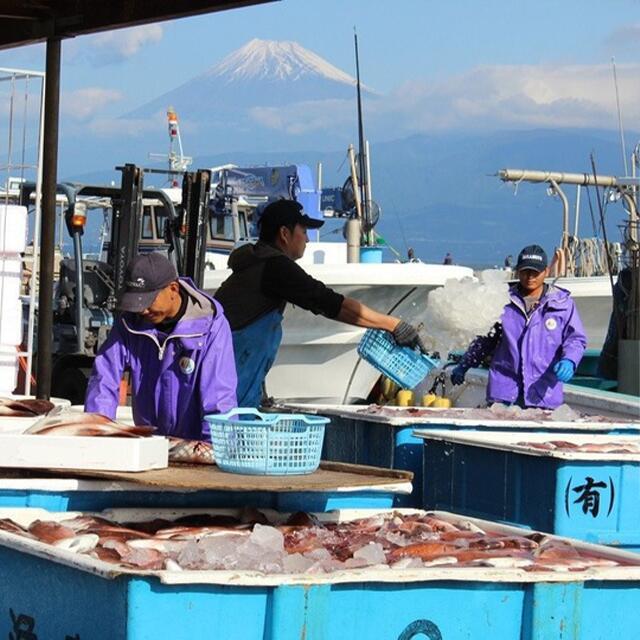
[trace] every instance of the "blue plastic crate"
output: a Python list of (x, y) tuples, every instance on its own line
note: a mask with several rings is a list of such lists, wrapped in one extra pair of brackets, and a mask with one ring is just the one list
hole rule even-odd
[(412, 389), (418, 385), (436, 365), (436, 361), (414, 349), (397, 345), (388, 331), (369, 329), (365, 333), (360, 342), (357, 350), (359, 355), (386, 376), (392, 380), (402, 388)]
[(229, 640), (350, 640), (367, 637), (376, 640), (445, 640), (494, 639), (505, 640), (607, 640), (618, 637), (634, 639), (640, 626), (640, 580), (637, 573), (607, 569), (565, 574), (557, 584), (532, 572), (526, 581), (516, 579), (508, 572), (491, 569), (492, 579), (441, 578), (436, 568), (419, 579), (415, 571), (389, 570), (369, 577), (361, 570), (345, 583), (320, 575), (306, 575), (303, 584), (237, 571), (208, 583), (205, 572), (180, 572), (180, 579), (174, 582), (168, 571), (163, 578), (143, 572), (122, 574), (89, 558), (78, 560), (53, 547), (46, 558), (37, 556), (32, 549), (14, 548), (0, 544), (0, 638), (71, 640), (172, 640), (214, 638)]
[(296, 475), (313, 473), (318, 467), (320, 462), (325, 426), (329, 422), (328, 418), (298, 414), (266, 414), (251, 408), (237, 408), (225, 414), (208, 415), (204, 418), (210, 423), (211, 437), (216, 463), (223, 471), (253, 475)]
[[(543, 456), (534, 456), (502, 449), (426, 438), (424, 451), (423, 490), (424, 500), (423, 507), (448, 510), (581, 539), (589, 542), (616, 546), (632, 551), (640, 551), (640, 462), (617, 460), (573, 460)], [(567, 439), (553, 436), (548, 439)]]

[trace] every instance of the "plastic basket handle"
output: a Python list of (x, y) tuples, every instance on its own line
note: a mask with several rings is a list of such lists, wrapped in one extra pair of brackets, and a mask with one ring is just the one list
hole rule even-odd
[(222, 414), (214, 414), (212, 417), (214, 418), (229, 419), (233, 416), (251, 415), (259, 417), (263, 421), (267, 422), (272, 420), (271, 414), (265, 414), (261, 412), (254, 408), (236, 408)]
[[(312, 416), (304, 414), (292, 414), (289, 416), (293, 419), (301, 420), (307, 424), (311, 425), (326, 424), (330, 422), (330, 419), (323, 416)], [(286, 419), (289, 417), (288, 414), (279, 414), (280, 419)]]

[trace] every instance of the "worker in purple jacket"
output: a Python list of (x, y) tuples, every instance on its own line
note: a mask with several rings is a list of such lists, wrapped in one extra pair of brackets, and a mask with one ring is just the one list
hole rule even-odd
[(519, 254), (516, 269), (519, 282), (510, 289), (510, 302), (505, 306), (500, 320), (488, 335), (477, 337), (468, 348), (461, 361), (452, 372), (451, 379), (454, 384), (462, 384), (469, 368), (479, 366), (485, 358), (492, 356), (487, 389), (487, 401), (533, 407), (553, 409), (563, 403), (563, 384), (571, 380), (586, 348), (586, 338), (580, 317), (568, 291), (544, 282), (549, 273), (546, 254), (540, 246), (532, 245), (524, 248)]
[(85, 410), (115, 418), (118, 403), (120, 382), (125, 369), (130, 371), (134, 420), (136, 424), (156, 426), (160, 434), (189, 439), (209, 439), (209, 429), (204, 415), (225, 412), (236, 407), (236, 373), (230, 328), (219, 303), (195, 287), (191, 280), (178, 277), (176, 269), (167, 258), (158, 253), (147, 253), (135, 257), (127, 268), (126, 289), (117, 306), (122, 312), (96, 357), (86, 396)]

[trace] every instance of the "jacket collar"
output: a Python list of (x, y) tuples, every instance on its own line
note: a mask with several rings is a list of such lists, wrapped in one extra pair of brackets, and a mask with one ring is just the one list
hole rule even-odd
[[(215, 300), (197, 288), (189, 278), (179, 278), (180, 285), (190, 297), (185, 313), (176, 325), (171, 335), (177, 337), (196, 337), (209, 332), (216, 317), (222, 314), (222, 308)], [(143, 333), (154, 336), (158, 336), (158, 331), (155, 325), (145, 320), (141, 316), (131, 313), (122, 314), (123, 325), (128, 332), (138, 334)]]
[[(537, 308), (544, 308), (563, 309), (567, 307), (569, 302), (570, 292), (563, 288), (550, 284), (546, 292), (541, 297)], [(509, 291), (511, 302), (524, 312), (522, 298), (518, 291), (518, 284), (511, 286)]]

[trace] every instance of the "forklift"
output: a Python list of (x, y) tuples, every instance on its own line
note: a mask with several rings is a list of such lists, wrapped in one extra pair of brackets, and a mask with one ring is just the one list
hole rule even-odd
[[(115, 187), (69, 184), (58, 184), (58, 193), (65, 196), (64, 222), (73, 243), (73, 256), (61, 260), (54, 307), (53, 342), (52, 395), (70, 400), (72, 404), (83, 404), (93, 361), (113, 325), (117, 300), (125, 285), (126, 266), (139, 251), (143, 216), (151, 202), (164, 209), (164, 247), (168, 246), (168, 256), (176, 266), (179, 275), (191, 278), (198, 287), (202, 286), (209, 215), (210, 170), (183, 173), (181, 203), (175, 203), (164, 189), (144, 189), (144, 173), (168, 173), (157, 169), (146, 169), (129, 164), (117, 168), (122, 174), (120, 188)], [(86, 259), (83, 253), (83, 237), (87, 220), (87, 213), (97, 202), (111, 210), (110, 234), (103, 259)], [(29, 203), (35, 185), (23, 184), (21, 198), (23, 204)]]

